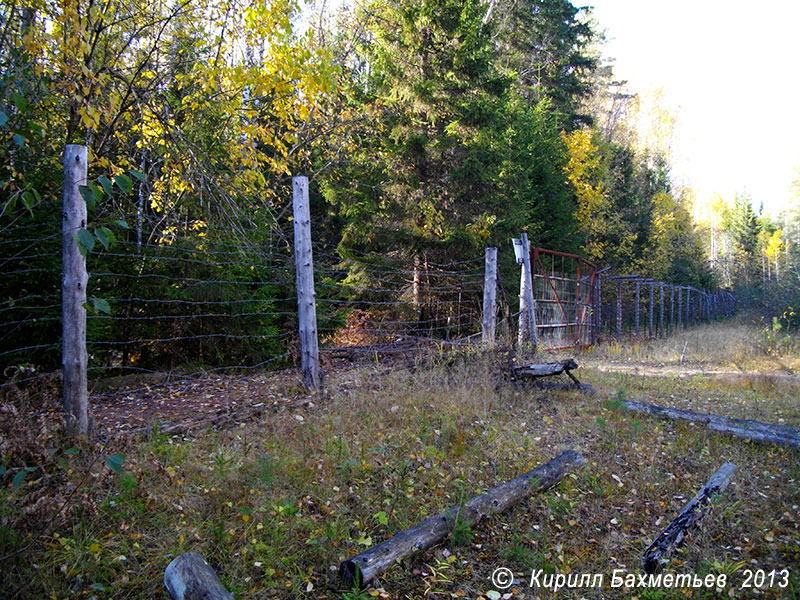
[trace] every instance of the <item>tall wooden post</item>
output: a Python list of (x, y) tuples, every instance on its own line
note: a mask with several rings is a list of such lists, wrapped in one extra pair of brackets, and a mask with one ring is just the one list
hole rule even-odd
[(660, 282), (659, 286), (660, 294), (660, 307), (659, 330), (659, 337), (666, 337), (665, 319), (664, 304), (664, 284)]
[(616, 335), (617, 339), (621, 339), (622, 333), (622, 279), (617, 279), (617, 295), (616, 318)]
[(417, 326), (420, 327), (422, 319), (420, 292), (421, 275), (420, 270), (420, 257), (415, 254), (413, 262), (412, 296), (412, 300), (413, 304), (415, 317), (417, 321)]
[(594, 344), (597, 340), (601, 331), (602, 325), (602, 315), (601, 276), (597, 274), (596, 281), (596, 296), (595, 300), (596, 306), (596, 330), (595, 337), (593, 340)]
[(301, 358), (301, 366), (306, 386), (313, 391), (320, 390), (322, 386), (322, 376), (319, 363), (319, 355), (314, 282), (312, 242), (311, 234), (308, 178), (304, 175), (292, 178), (293, 191), (294, 243), (299, 331)]
[(518, 333), (518, 337), (517, 342), (520, 349), (524, 348), (526, 341), (530, 338), (529, 329), (528, 308), (526, 291), (529, 283), (528, 278), (527, 271), (524, 266), (524, 261), (521, 265), (520, 279), (519, 300)]
[(86, 289), (88, 282), (85, 257), (80, 252), (77, 241), (78, 232), (87, 227), (87, 213), (85, 201), (79, 191), (79, 186), (86, 184), (88, 167), (87, 160), (87, 148), (82, 145), (66, 145), (63, 159), (62, 274), (62, 345), (63, 405), (67, 415), (67, 430), (71, 435), (88, 434), (87, 352), (86, 347)]
[(635, 335), (638, 336), (640, 331), (640, 282), (637, 280), (635, 284)]
[(649, 288), (648, 317), (648, 337), (653, 337), (654, 321), (654, 283), (650, 281)]
[(683, 287), (678, 285), (678, 318), (677, 325), (678, 329), (682, 328), (683, 314)]
[(671, 298), (670, 303), (671, 301), (670, 312), (670, 329), (673, 333), (675, 330), (675, 323), (674, 319), (675, 311), (675, 290), (674, 285), (669, 285), (671, 292), (670, 294)]
[(690, 326), (691, 312), (690, 303), (691, 305), (691, 288), (687, 287), (686, 290), (686, 307), (685, 324), (687, 328)]
[(482, 342), (485, 347), (491, 348), (495, 342), (496, 318), (496, 297), (497, 275), (497, 247), (487, 247), (485, 250), (485, 272), (483, 306), (482, 331)]
[(520, 297), (520, 323), (519, 344), (523, 348), (529, 338), (531, 346), (535, 351), (538, 342), (535, 314), (535, 307), (533, 295), (533, 277), (530, 259), (530, 249), (527, 234), (523, 233), (521, 236), (523, 259), (523, 266), (521, 278)]

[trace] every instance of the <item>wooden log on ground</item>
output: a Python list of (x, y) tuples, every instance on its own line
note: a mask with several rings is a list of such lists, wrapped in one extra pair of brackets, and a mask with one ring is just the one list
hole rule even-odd
[(688, 530), (699, 522), (705, 514), (705, 508), (714, 496), (723, 492), (727, 487), (736, 469), (736, 465), (731, 462), (726, 462), (717, 470), (693, 499), (687, 503), (678, 515), (662, 532), (647, 549), (643, 554), (642, 561), (643, 570), (647, 573), (658, 573), (668, 561), (669, 556), (683, 540)]
[(200, 554), (189, 552), (176, 557), (166, 568), (164, 576), (164, 583), (172, 600), (234, 600), (234, 595), (226, 590), (213, 570)]
[(747, 419), (740, 419), (708, 414), (698, 413), (688, 410), (679, 409), (645, 404), (633, 401), (623, 401), (623, 406), (628, 410), (645, 413), (653, 416), (664, 417), (676, 420), (686, 420), (705, 425), (707, 429), (732, 435), (759, 443), (771, 443), (785, 445), (800, 449), (800, 430), (787, 426), (770, 424)]
[(566, 373), (573, 381), (577, 385), (581, 385), (570, 371), (579, 367), (573, 359), (568, 359), (559, 362), (523, 365), (512, 367), (514, 377), (538, 378), (557, 375), (561, 373)]
[(450, 533), (458, 522), (470, 527), (476, 524), (485, 516), (501, 512), (534, 493), (551, 487), (557, 483), (569, 472), (584, 463), (585, 459), (576, 451), (570, 449), (549, 462), (470, 500), (466, 503), (429, 518), (414, 527), (398, 533), (382, 543), (346, 560), (340, 565), (339, 578), (346, 587), (362, 586), (399, 561), (419, 551), (423, 551), (444, 540)]

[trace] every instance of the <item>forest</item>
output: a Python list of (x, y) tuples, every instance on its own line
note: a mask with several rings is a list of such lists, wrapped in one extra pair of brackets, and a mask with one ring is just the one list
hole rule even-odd
[[(677, 118), (659, 91), (638, 91), (617, 78), (592, 9), (566, 0), (355, 0), (350, 3), (218, 0), (11, 0), (0, 5), (0, 562), (2, 598), (165, 598), (165, 570), (195, 552), (207, 559), (220, 597), (355, 600), (440, 597), (494, 600), (530, 597), (547, 577), (585, 574), (600, 586), (559, 590), (559, 597), (600, 599), (635, 594), (639, 598), (799, 597), (800, 411), (800, 170), (786, 212), (768, 215), (745, 193), (701, 198), (673, 171), (672, 138)], [(515, 322), (525, 323), (512, 240), (525, 234), (533, 248), (550, 249), (553, 280), (565, 282), (564, 257), (578, 265), (569, 310), (598, 313), (589, 342), (551, 352), (515, 343)], [(89, 410), (81, 430), (71, 429), (62, 345), (62, 249), (64, 242), (84, 256), (89, 277), (85, 305)], [(326, 379), (322, 389), (309, 389), (299, 372), (301, 342), (294, 197), (296, 176), (308, 177), (315, 311)], [(65, 149), (88, 148), (88, 176), (77, 192), (89, 215), (76, 231), (62, 231)], [(443, 536), (399, 551), (377, 571), (362, 557), (445, 522)], [(687, 577), (701, 585), (612, 590), (612, 575), (637, 582), (641, 567), (661, 583)], [(480, 344), (485, 287), (496, 291), (498, 345)], [(556, 365), (561, 380), (539, 387), (516, 376)], [(487, 285), (483, 251), (497, 247), (498, 285)], [(579, 268), (589, 263), (604, 275), (588, 291)], [(671, 521), (701, 489), (703, 508)], [(679, 539), (663, 540), (674, 522), (685, 525)], [(709, 298), (726, 298), (725, 311), (711, 312)], [(627, 313), (622, 331), (622, 281)]]

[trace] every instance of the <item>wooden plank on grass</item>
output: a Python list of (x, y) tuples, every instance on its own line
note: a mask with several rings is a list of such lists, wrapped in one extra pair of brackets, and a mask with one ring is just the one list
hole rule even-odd
[(647, 573), (658, 573), (668, 561), (670, 555), (684, 539), (687, 532), (690, 528), (698, 524), (706, 513), (706, 507), (714, 496), (722, 493), (727, 487), (736, 469), (736, 465), (731, 462), (726, 462), (718, 469), (690, 502), (685, 505), (678, 515), (662, 532), (647, 549), (643, 554), (642, 561), (643, 570)]
[(569, 371), (578, 368), (577, 364), (572, 358), (557, 362), (521, 365), (513, 368), (514, 374), (517, 376), (538, 378), (539, 377), (554, 376), (564, 372), (570, 375)]

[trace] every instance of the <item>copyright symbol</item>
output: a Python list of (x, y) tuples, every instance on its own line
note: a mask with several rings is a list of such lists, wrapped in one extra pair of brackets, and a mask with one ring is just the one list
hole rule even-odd
[(502, 590), (510, 588), (513, 583), (513, 572), (509, 569), (504, 567), (500, 567), (495, 569), (491, 576), (491, 581), (495, 588)]

